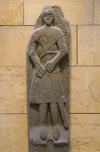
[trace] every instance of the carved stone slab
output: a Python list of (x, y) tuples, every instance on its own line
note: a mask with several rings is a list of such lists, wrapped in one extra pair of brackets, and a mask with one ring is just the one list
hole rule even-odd
[(28, 117), (29, 139), (29, 146), (30, 152), (65, 152), (69, 152), (69, 65), (68, 54), (70, 46), (69, 41), (70, 43), (70, 29), (69, 22), (64, 19), (64, 16), (60, 6), (55, 5), (51, 6), (47, 4), (43, 8), (41, 13), (35, 24), (34, 29), (27, 47), (27, 93), (28, 113)]

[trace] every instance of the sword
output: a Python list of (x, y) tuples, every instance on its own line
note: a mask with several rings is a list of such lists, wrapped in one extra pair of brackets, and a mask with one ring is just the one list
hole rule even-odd
[[(54, 93), (57, 100), (58, 101), (58, 105), (60, 110), (61, 115), (64, 127), (66, 128), (64, 129), (68, 129), (68, 116), (65, 109), (63, 102), (62, 103), (61, 98), (59, 99), (57, 99), (57, 96), (55, 90), (56, 89), (53, 89)], [(52, 81), (52, 77), (50, 73), (48, 73), (49, 77), (51, 82), (52, 88), (54, 88), (53, 82)]]

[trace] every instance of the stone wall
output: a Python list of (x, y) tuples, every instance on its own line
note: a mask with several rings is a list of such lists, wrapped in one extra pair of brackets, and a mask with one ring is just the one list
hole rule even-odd
[[(71, 26), (71, 42), (70, 65), (70, 142), (71, 148), (70, 152), (96, 152), (100, 151), (100, 0), (2, 0), (0, 3), (0, 152), (29, 152), (28, 147), (28, 131), (27, 108), (27, 94), (26, 71), (26, 48), (31, 34), (33, 30), (35, 21), (40, 13), (42, 8), (45, 4), (59, 5), (61, 6), (65, 16), (65, 19), (69, 21)], [(38, 152), (37, 150), (34, 152)]]

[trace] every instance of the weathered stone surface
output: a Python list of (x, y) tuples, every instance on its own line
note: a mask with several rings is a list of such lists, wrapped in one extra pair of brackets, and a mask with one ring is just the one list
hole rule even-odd
[(0, 25), (23, 25), (23, 0), (1, 0), (0, 3)]
[(100, 67), (74, 67), (70, 69), (70, 112), (73, 113), (100, 113), (100, 79), (99, 81), (100, 75)]
[(29, 152), (28, 147), (28, 133), (27, 118), (27, 114), (0, 114), (0, 151), (3, 152)]
[[(65, 146), (69, 152), (69, 105), (68, 107), (69, 101), (69, 77), (68, 64), (69, 66), (68, 54), (70, 46), (70, 29), (69, 22), (66, 21), (60, 7), (55, 5), (53, 6), (47, 4), (44, 6), (42, 11), (34, 26), (34, 30), (30, 38), (29, 43), (27, 47), (27, 90), (28, 104), (29, 126), (29, 132), (30, 152), (34, 151), (34, 146), (40, 146), (42, 151), (43, 145), (50, 146), (50, 141), (54, 149), (53, 152), (58, 149), (54, 147), (56, 145), (57, 147), (61, 146), (58, 151), (61, 152)], [(48, 109), (49, 106), (49, 111)], [(51, 114), (51, 119), (50, 117)]]
[(94, 0), (94, 24), (100, 24), (100, 0)]
[(79, 26), (78, 31), (78, 65), (100, 65), (100, 41), (99, 43), (100, 35), (100, 27), (98, 26)]
[(70, 121), (70, 128), (71, 136), (70, 134), (71, 140), (71, 152), (96, 152), (100, 151), (100, 114), (71, 114)]
[(0, 66), (26, 66), (26, 47), (29, 40), (31, 34), (33, 30), (33, 26), (1, 26), (0, 29)]
[(40, 0), (36, 1), (37, 0), (24, 0), (24, 24), (27, 25), (34, 25), (36, 20), (40, 14), (42, 9), (44, 5), (49, 3), (51, 5), (56, 5), (61, 6), (62, 10), (64, 13), (65, 19), (69, 21), (71, 25), (78, 25), (82, 24), (80, 25), (89, 24), (93, 24), (93, 0), (63, 0), (60, 1), (56, 0), (43, 0), (45, 1)]
[(24, 67), (0, 67), (0, 113), (26, 113), (27, 111), (26, 90), (26, 68)]

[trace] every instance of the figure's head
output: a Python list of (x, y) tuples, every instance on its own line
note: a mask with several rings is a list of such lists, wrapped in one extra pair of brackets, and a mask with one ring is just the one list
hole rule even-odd
[(48, 4), (44, 6), (42, 12), (42, 17), (43, 23), (47, 25), (47, 26), (54, 25), (54, 13), (52, 7)]

